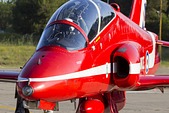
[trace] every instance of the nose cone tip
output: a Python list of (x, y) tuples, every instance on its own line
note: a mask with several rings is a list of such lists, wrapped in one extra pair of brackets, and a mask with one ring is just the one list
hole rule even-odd
[(28, 82), (17, 82), (17, 92), (20, 96), (26, 100), (33, 100), (31, 101), (37, 100), (31, 96), (34, 94), (34, 89), (30, 84), (29, 86)]
[(26, 86), (22, 88), (22, 94), (25, 96), (31, 96), (33, 93), (33, 88), (30, 86)]

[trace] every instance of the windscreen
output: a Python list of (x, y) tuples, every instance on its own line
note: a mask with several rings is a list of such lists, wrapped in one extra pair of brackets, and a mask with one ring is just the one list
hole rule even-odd
[(85, 32), (89, 39), (89, 40), (94, 38), (98, 33), (99, 23), (99, 12), (97, 8), (95, 3), (89, 0), (71, 0), (65, 4), (60, 8), (56, 11), (48, 23), (50, 23), (57, 20), (66, 20), (71, 21), (75, 23), (82, 28)]
[(70, 51), (83, 49), (84, 48), (86, 47), (86, 40), (83, 35), (82, 35), (80, 31), (79, 31), (74, 27), (70, 25), (66, 24), (60, 24), (57, 23), (53, 24), (47, 27), (42, 34), (41, 39), (38, 45), (37, 49), (38, 49), (45, 46), (59, 46), (64, 48)]

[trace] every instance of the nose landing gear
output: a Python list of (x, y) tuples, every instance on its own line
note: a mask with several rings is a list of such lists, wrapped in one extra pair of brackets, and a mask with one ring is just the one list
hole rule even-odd
[(28, 109), (24, 108), (23, 103), (23, 99), (18, 95), (16, 96), (17, 100), (15, 113), (30, 113)]

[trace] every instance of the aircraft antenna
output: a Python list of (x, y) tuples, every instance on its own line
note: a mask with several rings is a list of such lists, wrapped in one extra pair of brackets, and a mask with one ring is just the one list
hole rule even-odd
[(42, 63), (40, 57), (37, 63), (39, 65)]

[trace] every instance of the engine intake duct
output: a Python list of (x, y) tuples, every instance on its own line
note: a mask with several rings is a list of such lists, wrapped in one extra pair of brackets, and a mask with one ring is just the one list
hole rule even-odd
[(137, 84), (139, 80), (140, 70), (140, 60), (139, 47), (136, 47), (138, 46), (133, 44), (127, 43), (129, 44), (124, 44), (119, 47), (115, 52), (113, 56), (113, 61), (116, 67), (117, 68), (113, 68), (116, 69), (113, 74), (113, 81), (116, 86), (122, 90), (124, 89), (126, 90), (130, 90), (134, 88)]
[(120, 79), (121, 78), (126, 78), (129, 74), (129, 63), (126, 61), (128, 60), (126, 60), (122, 57), (118, 56), (120, 57), (116, 57), (115, 60), (117, 68), (117, 72), (115, 76), (117, 76), (115, 77)]

